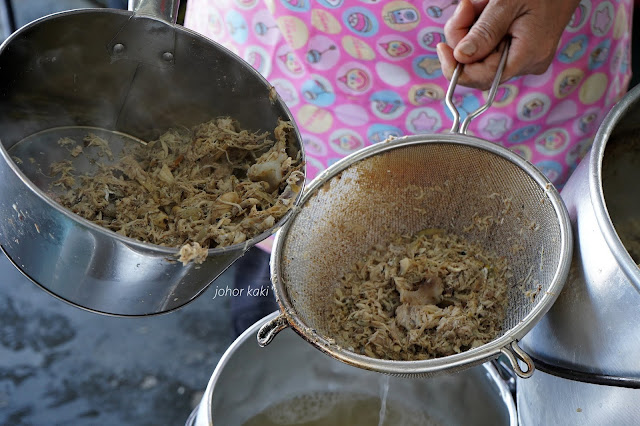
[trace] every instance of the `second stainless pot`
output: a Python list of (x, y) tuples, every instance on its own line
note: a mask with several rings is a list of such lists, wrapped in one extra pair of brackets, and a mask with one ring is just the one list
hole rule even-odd
[(568, 209), (575, 236), (574, 254), (567, 282), (558, 299), (548, 313), (521, 342), (534, 361), (538, 370), (544, 370), (527, 381), (518, 381), (518, 400), (521, 408), (521, 425), (575, 424), (588, 425), (637, 425), (640, 417), (640, 365), (638, 358), (640, 347), (640, 270), (623, 243), (629, 239), (627, 224), (636, 222), (636, 238), (640, 238), (640, 193), (637, 188), (640, 176), (640, 86), (636, 86), (610, 112), (599, 129), (591, 151), (581, 162), (561, 193)]
[(603, 121), (590, 152), (582, 161), (567, 183), (561, 194), (566, 204), (574, 231), (575, 249), (567, 283), (558, 299), (548, 313), (523, 341), (523, 346), (535, 357), (560, 374), (571, 371), (584, 376), (594, 375), (636, 379), (636, 386), (640, 388), (640, 365), (637, 358), (640, 348), (640, 269), (627, 251), (618, 232), (624, 223), (634, 219), (640, 220), (640, 193), (637, 187), (640, 175), (640, 86), (636, 86), (616, 105)]
[[(271, 413), (273, 417), (291, 420), (281, 424), (307, 424), (302, 421), (321, 417), (351, 395), (375, 400), (374, 416), (379, 417), (383, 399), (387, 401), (388, 413), (392, 413), (393, 407), (401, 404), (417, 414), (402, 421), (399, 417), (388, 417), (384, 425), (499, 425), (515, 426), (517, 422), (516, 409), (511, 393), (493, 365), (488, 363), (454, 375), (423, 379), (391, 377), (349, 366), (324, 355), (306, 343), (290, 330), (285, 330), (269, 347), (261, 348), (255, 343), (255, 334), (259, 327), (276, 317), (278, 313), (273, 313), (249, 328), (228, 348), (215, 369), (199, 405), (187, 422), (188, 426), (227, 425), (241, 425), (263, 412)], [(291, 407), (291, 412), (269, 411), (279, 404), (299, 397), (300, 405)], [(316, 400), (317, 404), (310, 404), (313, 395), (335, 396)], [(388, 392), (385, 399), (384, 393), (385, 385)], [(378, 424), (377, 417), (373, 424)]]
[[(248, 241), (227, 247), (210, 249), (205, 263), (184, 265), (176, 261), (178, 249), (143, 243), (106, 230), (69, 212), (55, 202), (19, 167), (11, 152), (21, 140), (42, 131), (67, 126), (97, 127), (150, 141), (172, 127), (190, 127), (219, 116), (229, 116), (237, 120), (243, 128), (252, 131), (273, 131), (280, 119), (292, 121), (289, 111), (264, 78), (248, 64), (226, 49), (200, 35), (175, 24), (177, 1), (133, 1), (134, 11), (91, 9), (70, 11), (45, 17), (22, 28), (0, 45), (0, 238), (1, 249), (23, 273), (55, 296), (85, 309), (115, 315), (151, 315), (171, 310), (190, 302), (251, 246), (273, 233), (286, 217), (270, 229)], [(302, 151), (300, 134), (294, 129), (291, 150)]]

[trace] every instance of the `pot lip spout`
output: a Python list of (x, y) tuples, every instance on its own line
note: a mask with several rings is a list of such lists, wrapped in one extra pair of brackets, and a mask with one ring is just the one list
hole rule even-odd
[(613, 255), (636, 290), (640, 293), (640, 269), (627, 251), (615, 230), (605, 202), (602, 180), (602, 166), (607, 143), (613, 132), (624, 117), (632, 108), (640, 108), (640, 85), (637, 85), (626, 94), (608, 113), (597, 131), (589, 160), (589, 190), (596, 219), (603, 235)]

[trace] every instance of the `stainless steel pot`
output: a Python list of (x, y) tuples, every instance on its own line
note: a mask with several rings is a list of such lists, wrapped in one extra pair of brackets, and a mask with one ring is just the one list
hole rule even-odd
[[(640, 86), (635, 86), (611, 111), (602, 123), (590, 152), (581, 162), (567, 183), (561, 195), (567, 207), (574, 231), (574, 254), (567, 283), (555, 304), (523, 341), (523, 345), (536, 358), (548, 364), (589, 374), (636, 378), (640, 387), (640, 364), (636, 356), (640, 351), (640, 270), (625, 248), (617, 233), (614, 218), (624, 221), (623, 215), (635, 213), (635, 217), (640, 218), (640, 193), (637, 188), (640, 172), (640, 143), (630, 144), (630, 132), (636, 132), (636, 141), (640, 140)], [(636, 150), (623, 149), (625, 145)]]
[(611, 386), (584, 382), (546, 373), (539, 368), (529, 380), (517, 380), (517, 401), (519, 425), (524, 426), (574, 425), (587, 426), (601, 426), (605, 425), (626, 426), (637, 426), (640, 420), (640, 389), (635, 389), (619, 386)]
[[(0, 241), (3, 251), (24, 274), (52, 294), (77, 306), (101, 313), (120, 315), (151, 315), (175, 309), (191, 301), (250, 247), (271, 234), (286, 220), (287, 216), (266, 232), (244, 243), (210, 250), (205, 264), (184, 266), (176, 261), (177, 249), (145, 244), (113, 233), (70, 213), (53, 201), (33, 182), (37, 173), (28, 177), (12, 158), (11, 152), (21, 140), (45, 130), (67, 126), (89, 126), (119, 132), (145, 140), (156, 137), (171, 127), (190, 126), (224, 115), (237, 119), (244, 128), (253, 131), (275, 129), (279, 118), (293, 122), (288, 109), (265, 79), (245, 62), (228, 50), (196, 33), (175, 24), (178, 1), (136, 1), (131, 4), (132, 10), (90, 9), (70, 11), (49, 16), (27, 25), (9, 37), (0, 47)], [(300, 135), (296, 128), (292, 149), (302, 150)]]
[(277, 311), (259, 321), (242, 334), (227, 350), (215, 369), (200, 403), (187, 422), (188, 426), (221, 425), (241, 425), (257, 414), (274, 405), (292, 398), (326, 392), (336, 392), (340, 395), (355, 394), (380, 398), (380, 393), (387, 379), (389, 406), (394, 400), (423, 411), (438, 424), (457, 425), (517, 425), (516, 407), (509, 389), (491, 364), (484, 364), (455, 375), (424, 379), (401, 378), (382, 375), (343, 364), (321, 353), (306, 343), (290, 330), (283, 331), (276, 341), (264, 349), (255, 343), (255, 334), (262, 325), (277, 317)]
[[(637, 403), (640, 399), (640, 364), (637, 357), (640, 349), (640, 270), (622, 242), (626, 238), (622, 226), (630, 219), (640, 219), (640, 193), (637, 188), (640, 175), (640, 86), (635, 86), (608, 114), (598, 130), (593, 146), (569, 180), (561, 194), (567, 206), (575, 236), (574, 254), (567, 282), (560, 296), (548, 313), (522, 341), (523, 348), (532, 356), (537, 368), (555, 377), (540, 376), (530, 383), (519, 382), (518, 399), (525, 401), (531, 399), (548, 413), (560, 413), (563, 408), (575, 405), (592, 414), (588, 416), (572, 415), (585, 421), (579, 424), (600, 424), (601, 414), (608, 413), (607, 424), (637, 424), (640, 414)], [(534, 421), (531, 415), (523, 424), (550, 424), (542, 420)]]

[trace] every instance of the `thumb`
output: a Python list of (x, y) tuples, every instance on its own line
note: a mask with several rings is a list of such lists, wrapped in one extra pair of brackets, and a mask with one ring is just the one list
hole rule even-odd
[(465, 63), (472, 63), (483, 59), (496, 49), (499, 44), (507, 34), (514, 20), (518, 17), (516, 2), (510, 2), (490, 1), (480, 15), (478, 19), (469, 30), (467, 35), (461, 39), (454, 49), (454, 56), (458, 62)]

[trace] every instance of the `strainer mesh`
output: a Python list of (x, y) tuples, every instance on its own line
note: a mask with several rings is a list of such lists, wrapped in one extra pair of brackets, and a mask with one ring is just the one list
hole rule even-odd
[[(491, 251), (506, 258), (513, 274), (510, 282), (508, 314), (503, 327), (503, 333), (515, 326), (534, 308), (550, 285), (561, 260), (561, 231), (558, 216), (544, 189), (528, 173), (506, 158), (477, 147), (451, 143), (429, 143), (402, 146), (361, 160), (332, 177), (312, 195), (293, 219), (283, 239), (278, 275), (285, 286), (288, 299), (302, 322), (325, 338), (336, 338), (329, 333), (328, 323), (335, 290), (343, 274), (375, 244), (387, 242), (396, 233), (412, 234), (427, 228), (442, 228), (482, 245)], [(524, 292), (540, 292), (533, 301)]]

